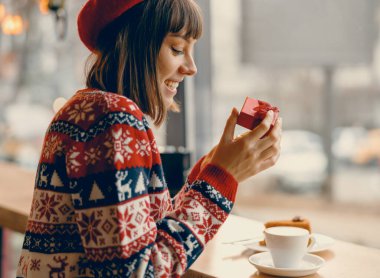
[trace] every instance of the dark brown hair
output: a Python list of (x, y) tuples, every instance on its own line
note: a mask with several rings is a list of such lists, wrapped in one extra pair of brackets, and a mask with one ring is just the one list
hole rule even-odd
[[(158, 55), (165, 36), (169, 33), (175, 33), (184, 32), (185, 37), (197, 39), (202, 35), (202, 19), (199, 7), (193, 0), (147, 0), (132, 8), (106, 27), (99, 36), (96, 51), (89, 58), (94, 60), (87, 75), (86, 84), (88, 88), (94, 88), (123, 95), (134, 101), (142, 111), (153, 119), (155, 125), (159, 125), (165, 120), (167, 111), (158, 88), (156, 67)], [(175, 104), (174, 110), (179, 105)]]

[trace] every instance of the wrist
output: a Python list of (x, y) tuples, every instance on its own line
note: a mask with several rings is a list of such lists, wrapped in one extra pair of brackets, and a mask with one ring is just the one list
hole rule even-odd
[(199, 180), (203, 180), (212, 185), (216, 189), (224, 196), (228, 199), (233, 202), (235, 201), (236, 192), (237, 190), (238, 182), (233, 175), (224, 168), (218, 165), (214, 164), (208, 163), (200, 173), (198, 177)]

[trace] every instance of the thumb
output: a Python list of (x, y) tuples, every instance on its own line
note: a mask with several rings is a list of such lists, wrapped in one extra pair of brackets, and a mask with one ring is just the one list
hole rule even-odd
[(233, 108), (231, 113), (228, 119), (227, 120), (225, 128), (221, 138), (220, 142), (225, 143), (231, 142), (234, 138), (235, 127), (239, 113), (236, 108)]

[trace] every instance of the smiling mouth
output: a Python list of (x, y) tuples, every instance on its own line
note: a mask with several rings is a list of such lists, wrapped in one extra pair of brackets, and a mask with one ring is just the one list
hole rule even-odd
[(179, 82), (167, 80), (167, 81), (164, 82), (167, 87), (171, 90), (173, 90), (173, 91), (177, 89), (179, 85)]

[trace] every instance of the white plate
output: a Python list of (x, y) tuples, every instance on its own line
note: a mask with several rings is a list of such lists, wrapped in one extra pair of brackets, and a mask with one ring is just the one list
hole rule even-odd
[(306, 254), (298, 268), (278, 268), (274, 267), (271, 256), (269, 252), (264, 252), (262, 253), (258, 253), (253, 255), (249, 257), (249, 262), (255, 266), (260, 272), (272, 275), (284, 277), (297, 277), (306, 276), (317, 272), (320, 267), (324, 265), (325, 261), (324, 259), (318, 256), (310, 254)]
[[(328, 236), (322, 234), (314, 233), (313, 236), (315, 237), (316, 241), (315, 245), (310, 249), (309, 253), (315, 253), (327, 250), (328, 249), (335, 243), (334, 239)], [(252, 242), (245, 244), (244, 245), (244, 246), (258, 252), (265, 252), (269, 251), (267, 247), (259, 244), (259, 241), (254, 241), (256, 242)]]

